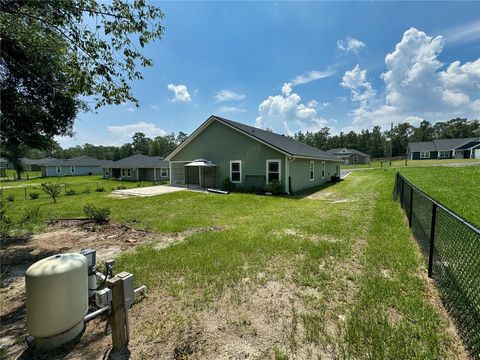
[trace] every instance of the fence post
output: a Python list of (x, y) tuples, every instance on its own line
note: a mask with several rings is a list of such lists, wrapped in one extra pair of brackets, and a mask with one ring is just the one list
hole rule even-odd
[(409, 226), (411, 229), (412, 225), (412, 221), (413, 203), (413, 192), (414, 190), (412, 186), (410, 186), (410, 196), (409, 207), (408, 220)]
[(112, 332), (112, 336), (113, 350), (119, 351), (126, 347), (127, 343), (126, 322), (124, 291), (123, 281), (120, 277), (116, 276), (115, 277), (107, 280), (107, 287), (111, 289), (112, 293), (112, 304), (110, 320), (111, 324)]
[(433, 266), (434, 242), (435, 236), (436, 215), (437, 211), (437, 204), (434, 202), (432, 206), (431, 230), (430, 235), (430, 245), (429, 254), (428, 273), (428, 277), (432, 278)]
[(401, 180), (401, 194), (400, 203), (402, 208), (404, 208), (404, 181), (402, 177)]

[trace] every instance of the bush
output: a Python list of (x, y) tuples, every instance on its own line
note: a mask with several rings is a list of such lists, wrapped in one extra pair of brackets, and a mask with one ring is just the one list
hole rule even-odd
[(34, 200), (39, 198), (40, 194), (37, 192), (33, 192), (29, 193), (29, 196), (31, 200)]
[(4, 239), (8, 235), (10, 231), (11, 219), (7, 216), (6, 212), (7, 210), (7, 206), (4, 201), (0, 200), (0, 239)]
[(99, 187), (95, 190), (98, 192), (104, 192), (105, 190), (105, 188), (103, 187)]
[(235, 190), (235, 185), (231, 182), (229, 178), (225, 178), (222, 182), (220, 186), (221, 190), (231, 192), (234, 190)]
[(6, 200), (10, 202), (14, 202), (15, 200), (15, 195), (11, 194), (7, 196), (6, 195)]
[(282, 189), (282, 185), (281, 182), (277, 181), (272, 181), (267, 185), (266, 190), (274, 195), (277, 195), (283, 193)]
[(67, 196), (71, 196), (76, 195), (76, 191), (73, 189), (69, 189), (65, 191), (65, 195)]
[(29, 208), (22, 212), (20, 216), (19, 221), (20, 224), (24, 224), (28, 222), (37, 220), (40, 216), (40, 207), (35, 207), (33, 208)]
[(109, 207), (103, 207), (97, 206), (90, 204), (86, 204), (84, 208), (84, 212), (88, 218), (99, 224), (106, 223), (110, 220), (110, 215), (111, 211)]
[(56, 199), (61, 192), (61, 184), (59, 183), (55, 183), (52, 182), (48, 183), (42, 183), (41, 186), (42, 191), (43, 191), (49, 195), (53, 200), (54, 203), (56, 203)]
[(117, 190), (121, 190), (126, 189), (128, 188), (125, 186), (119, 186), (118, 185)]
[(84, 194), (90, 194), (91, 192), (92, 191), (88, 188), (86, 188), (81, 192)]

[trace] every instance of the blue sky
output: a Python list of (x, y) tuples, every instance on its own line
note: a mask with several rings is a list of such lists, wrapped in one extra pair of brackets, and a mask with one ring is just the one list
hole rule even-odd
[(178, 131), (192, 133), (211, 113), (286, 134), (309, 130), (314, 131), (324, 126), (331, 127), (333, 133), (372, 127), (378, 125), (386, 128), (390, 122), (410, 121), (416, 124), (423, 119), (434, 122), (457, 117), (480, 118), (480, 2), (404, 2), (335, 2), (157, 2), (165, 14), (164, 25), (166, 30), (163, 39), (147, 46), (144, 53), (154, 60), (154, 66), (143, 70), (144, 80), (133, 83), (133, 93), (141, 102), (140, 109), (128, 104), (104, 107), (97, 112), (79, 114), (74, 126), (74, 138), (58, 138), (63, 147), (88, 143), (108, 145), (119, 145), (128, 141), (134, 132), (140, 131), (151, 137)]

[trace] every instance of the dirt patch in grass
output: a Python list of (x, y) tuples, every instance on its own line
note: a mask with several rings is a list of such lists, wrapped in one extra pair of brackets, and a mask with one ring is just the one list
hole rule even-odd
[[(101, 226), (87, 220), (58, 220), (50, 224), (48, 231), (43, 233), (21, 238), (9, 238), (1, 242), (0, 257), (1, 261), (0, 314), (2, 321), (0, 333), (0, 350), (16, 357), (26, 350), (24, 339), (26, 335), (25, 289), (24, 276), (26, 269), (35, 262), (45, 257), (59, 253), (72, 252), (77, 252), (82, 248), (93, 248), (97, 250), (97, 266), (103, 266), (104, 261), (113, 258), (122, 252), (130, 250), (137, 246), (154, 240), (158, 249), (173, 245), (183, 240), (188, 236), (198, 232), (222, 230), (218, 227), (193, 228), (183, 232), (171, 233), (154, 233), (149, 231), (135, 229), (129, 226), (112, 222)], [(87, 358), (101, 358), (109, 349), (111, 338), (104, 335), (105, 321), (93, 320), (87, 324), (87, 328), (80, 342), (70, 349), (61, 349), (59, 355), (48, 354), (60, 358), (80, 359)], [(35, 354), (28, 353), (30, 357), (35, 358)]]

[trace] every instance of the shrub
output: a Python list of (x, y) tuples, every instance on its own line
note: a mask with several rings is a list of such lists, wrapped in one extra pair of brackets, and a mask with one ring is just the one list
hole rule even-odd
[(31, 200), (34, 200), (39, 198), (40, 194), (37, 192), (33, 192), (29, 193), (29, 196)]
[(71, 196), (76, 195), (76, 191), (73, 189), (69, 189), (65, 191), (65, 195), (67, 196)]
[(104, 192), (105, 190), (105, 188), (103, 187), (99, 187), (95, 190), (98, 192)]
[(34, 208), (29, 208), (22, 212), (20, 216), (19, 221), (20, 224), (24, 224), (24, 223), (36, 220), (40, 217), (40, 207), (32, 207)]
[(61, 192), (61, 184), (59, 183), (55, 183), (52, 182), (48, 183), (42, 183), (41, 186), (42, 191), (43, 191), (49, 195), (53, 200), (54, 203), (56, 203), (56, 199)]
[(273, 181), (269, 183), (266, 188), (267, 191), (272, 193), (273, 195), (277, 195), (282, 193), (282, 186), (281, 182), (277, 181)]
[(229, 178), (225, 178), (222, 182), (220, 186), (221, 190), (230, 192), (234, 190), (235, 190), (235, 185), (231, 182)]
[(91, 192), (92, 191), (88, 188), (86, 188), (81, 192), (84, 194), (90, 194)]
[(7, 205), (4, 201), (0, 200), (0, 239), (2, 239), (8, 236), (10, 230), (11, 220), (7, 215), (6, 213), (7, 209)]
[(111, 211), (109, 207), (103, 207), (97, 206), (90, 204), (86, 204), (84, 208), (84, 212), (88, 218), (99, 224), (106, 223), (110, 220), (110, 215)]
[(15, 195), (11, 194), (7, 196), (6, 195), (6, 200), (10, 202), (11, 202), (15, 201)]
[(121, 190), (126, 189), (128, 188), (125, 186), (119, 186), (118, 185), (117, 190)]

